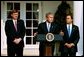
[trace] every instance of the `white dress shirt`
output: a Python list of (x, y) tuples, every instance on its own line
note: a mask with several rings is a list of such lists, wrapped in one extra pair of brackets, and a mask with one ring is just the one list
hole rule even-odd
[(46, 21), (48, 32), (50, 31), (51, 23), (47, 22)]
[(16, 21), (17, 23), (17, 20), (13, 20), (13, 21), (14, 26)]

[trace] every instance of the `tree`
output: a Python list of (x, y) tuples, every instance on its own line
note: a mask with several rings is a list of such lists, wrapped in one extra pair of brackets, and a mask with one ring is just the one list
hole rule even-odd
[(65, 1), (62, 1), (60, 5), (59, 5), (57, 10), (54, 16), (54, 20), (55, 18), (54, 22), (59, 24), (61, 26), (65, 24), (65, 20), (66, 14), (71, 14), (71, 8), (69, 4)]

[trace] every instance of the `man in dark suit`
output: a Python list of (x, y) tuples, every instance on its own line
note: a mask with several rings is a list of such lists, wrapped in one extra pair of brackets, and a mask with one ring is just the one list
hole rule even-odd
[(25, 35), (25, 26), (23, 20), (18, 19), (18, 14), (19, 16), (18, 11), (19, 10), (15, 10), (11, 11), (11, 19), (6, 21), (5, 26), (5, 30), (7, 38), (7, 50), (8, 56), (15, 56), (15, 54), (18, 56), (23, 56), (23, 51), (24, 43), (23, 39)]
[(62, 28), (61, 36), (62, 35), (64, 40), (61, 44), (60, 46), (61, 56), (69, 56), (67, 55), (72, 56), (76, 56), (77, 48), (77, 44), (79, 40), (80, 36), (79, 35), (79, 28), (75, 25), (73, 23), (73, 18), (71, 14), (67, 14), (66, 19), (66, 26), (65, 24)]
[[(38, 29), (38, 34), (45, 34), (49, 33), (58, 34), (60, 29), (59, 28), (57, 24), (53, 23), (54, 19), (53, 18), (53, 14), (49, 12), (49, 13), (46, 14), (46, 21), (42, 23), (39, 24)], [(48, 45), (52, 45), (52, 55), (53, 57), (54, 47), (55, 43), (49, 42), (40, 42), (40, 49), (39, 47), (40, 52), (40, 56), (44, 56), (44, 52), (45, 46), (46, 44), (44, 43), (50, 44)]]

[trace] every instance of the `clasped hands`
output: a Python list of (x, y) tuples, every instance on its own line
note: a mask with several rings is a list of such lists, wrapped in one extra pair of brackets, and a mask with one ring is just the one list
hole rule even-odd
[(67, 48), (71, 48), (71, 47), (75, 46), (74, 43), (69, 43), (71, 44), (65, 43), (64, 47), (65, 45)]
[(23, 39), (19, 38), (15, 38), (13, 42), (16, 44), (20, 44), (18, 43)]

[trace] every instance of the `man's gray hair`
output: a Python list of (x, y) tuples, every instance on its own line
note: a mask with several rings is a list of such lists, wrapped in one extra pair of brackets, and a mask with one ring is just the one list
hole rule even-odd
[(48, 15), (53, 15), (53, 13), (49, 12), (47, 14), (46, 12), (46, 17), (48, 17)]

